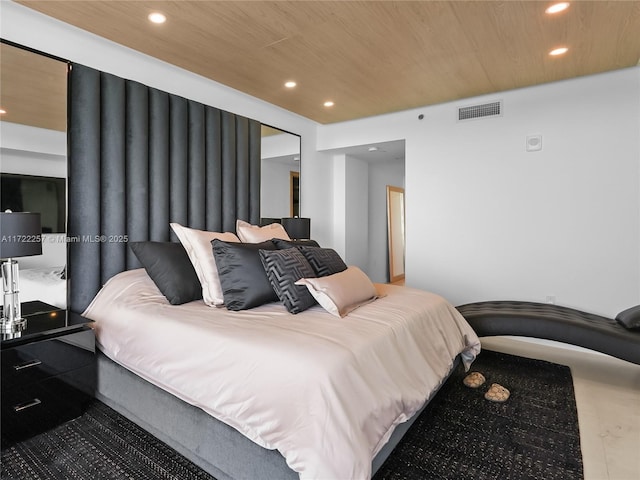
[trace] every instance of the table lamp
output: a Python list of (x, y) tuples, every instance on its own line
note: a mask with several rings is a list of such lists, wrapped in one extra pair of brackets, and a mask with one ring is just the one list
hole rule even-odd
[(295, 240), (310, 239), (310, 218), (296, 217), (291, 217), (289, 218), (282, 218), (282, 224), (287, 233), (291, 239)]
[(40, 213), (16, 212), (7, 211), (0, 213), (0, 257), (3, 261), (1, 266), (4, 297), (2, 317), (0, 321), (0, 333), (5, 334), (18, 332), (26, 328), (26, 319), (22, 318), (19, 297), (19, 274), (18, 263), (15, 258), (42, 254)]
[(262, 217), (260, 220), (260, 226), (264, 226), (269, 225), (275, 223), (281, 223), (281, 218), (266, 217)]

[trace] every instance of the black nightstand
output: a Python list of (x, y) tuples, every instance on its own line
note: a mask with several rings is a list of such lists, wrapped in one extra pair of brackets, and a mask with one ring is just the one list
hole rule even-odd
[(26, 329), (18, 335), (0, 335), (1, 375), (1, 432), (3, 447), (7, 444), (27, 438), (80, 415), (94, 396), (96, 380), (95, 339), (93, 330), (88, 325), (92, 322), (78, 314), (36, 301), (22, 303), (22, 316), (27, 319)]

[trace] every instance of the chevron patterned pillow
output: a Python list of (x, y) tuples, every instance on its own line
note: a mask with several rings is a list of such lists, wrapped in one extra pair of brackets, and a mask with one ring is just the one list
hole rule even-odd
[(316, 277), (323, 277), (342, 272), (346, 270), (347, 266), (338, 253), (334, 249), (308, 246), (299, 246), (298, 248), (314, 270)]
[(296, 314), (305, 310), (314, 305), (316, 301), (304, 285), (295, 285), (295, 282), (302, 278), (315, 277), (314, 271), (300, 251), (296, 248), (288, 248), (290, 249), (276, 250), (272, 251), (266, 250), (259, 250), (260, 254), (261, 260), (270, 283), (279, 298), (290, 313)]

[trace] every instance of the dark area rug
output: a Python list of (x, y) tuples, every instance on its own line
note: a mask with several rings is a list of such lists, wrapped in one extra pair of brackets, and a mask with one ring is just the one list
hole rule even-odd
[(60, 480), (64, 479), (85, 480), (192, 480), (215, 480), (214, 478), (142, 429), (99, 401), (95, 401), (82, 416), (46, 432), (2, 450), (1, 479), (14, 480)]
[[(374, 480), (470, 479), (479, 480), (509, 479), (518, 480), (570, 480), (583, 478), (582, 459), (574, 391), (571, 373), (568, 367), (547, 362), (483, 350), (469, 371), (479, 371), (487, 378), (486, 383), (476, 390), (464, 386), (462, 381), (466, 374), (461, 366), (456, 370), (423, 412), (375, 476)], [(511, 391), (510, 398), (504, 403), (494, 403), (484, 399), (484, 394), (492, 383), (498, 383)]]
[[(472, 371), (481, 371), (488, 382), (477, 390), (468, 389), (462, 383), (465, 373), (461, 367), (454, 372), (375, 476), (375, 480), (402, 479), (519, 479), (570, 480), (583, 478), (576, 407), (571, 375), (568, 367), (484, 350), (472, 367)], [(83, 416), (40, 435), (2, 450), (1, 478), (15, 480), (57, 479), (208, 480), (212, 477), (159, 441), (97, 400)], [(511, 390), (511, 398), (504, 404), (491, 403), (483, 398), (484, 392), (493, 381)]]

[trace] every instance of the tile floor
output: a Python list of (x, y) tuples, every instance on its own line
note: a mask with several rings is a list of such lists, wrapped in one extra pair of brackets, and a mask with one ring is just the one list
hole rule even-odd
[(548, 361), (569, 366), (573, 375), (579, 421), (585, 480), (640, 480), (640, 366), (592, 351), (555, 342), (512, 337), (486, 337), (481, 339), (483, 348)]

